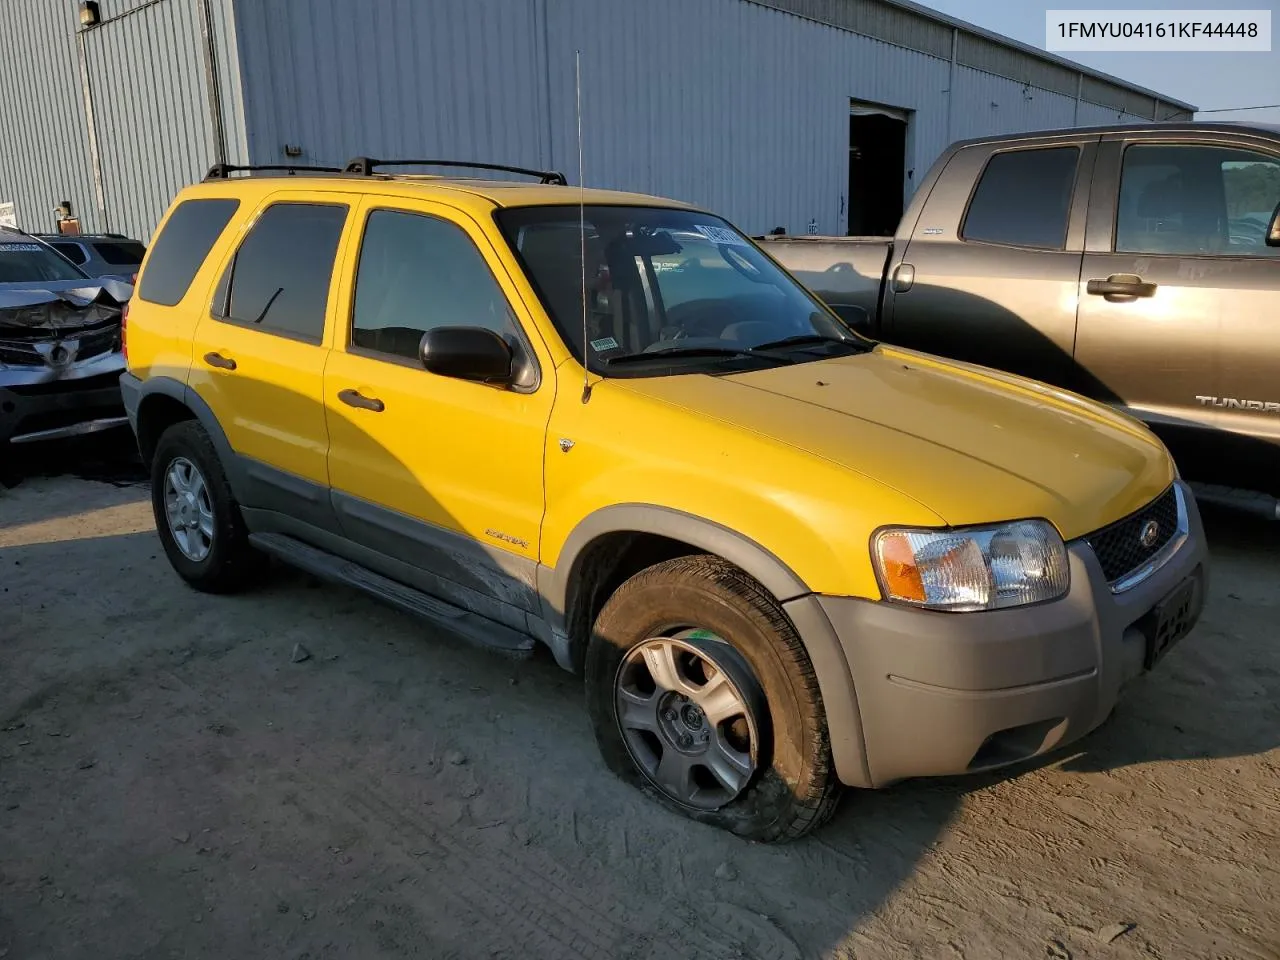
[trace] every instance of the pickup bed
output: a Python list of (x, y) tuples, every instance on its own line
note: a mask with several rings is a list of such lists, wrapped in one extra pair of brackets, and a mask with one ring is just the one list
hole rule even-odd
[(1170, 445), (1184, 472), (1210, 485), (1200, 489), (1280, 517), (1280, 163), (1280, 127), (1226, 123), (1184, 123), (1071, 129), (957, 142), (937, 160), (917, 191), (893, 238), (758, 237), (765, 250), (860, 331), (873, 338), (1034, 378), (1110, 404), (1148, 423)]

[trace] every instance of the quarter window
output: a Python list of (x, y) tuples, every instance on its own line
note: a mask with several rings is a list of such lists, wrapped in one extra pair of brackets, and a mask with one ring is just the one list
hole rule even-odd
[(182, 300), (197, 272), (239, 205), (239, 200), (226, 198), (184, 200), (171, 214), (154, 243), (137, 291), (139, 299), (172, 307)]
[(228, 266), (215, 299), (214, 312), (220, 319), (303, 340), (319, 343), (323, 336), (325, 315), (337, 248), (348, 210), (347, 205), (289, 202), (271, 204), (253, 225)]
[(997, 153), (990, 158), (974, 192), (962, 228), (962, 237), (966, 240), (1056, 250), (1064, 250), (1071, 200), (1080, 150), (1074, 146)]
[(1280, 248), (1265, 246), (1267, 228), (1280, 199), (1280, 159), (1249, 151), (1209, 145), (1133, 144), (1124, 151), (1114, 247), (1117, 252), (1193, 256), (1214, 255), (1271, 257), (1280, 256)]
[(352, 319), (351, 346), (417, 362), (422, 335), (428, 330), (443, 326), (481, 326), (501, 334), (518, 352), (520, 343), (515, 321), (506, 298), (474, 243), (459, 226), (436, 217), (392, 210), (375, 210), (369, 215), (364, 233), (357, 272)]

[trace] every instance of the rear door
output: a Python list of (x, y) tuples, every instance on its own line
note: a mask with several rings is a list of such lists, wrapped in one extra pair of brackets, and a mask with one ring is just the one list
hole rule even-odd
[(1082, 254), (1087, 196), (1097, 137), (1061, 137), (1028, 143), (979, 144), (959, 150), (942, 171), (915, 224), (903, 224), (912, 233), (891, 260), (884, 301), (883, 339), (917, 349), (1013, 372), (1089, 393), (1089, 385), (1081, 381), (1072, 359), (1076, 318), (1075, 300)]
[(328, 352), (330, 303), (335, 264), (349, 212), (349, 197), (314, 191), (273, 193), (263, 201), (240, 242), (221, 265), (212, 301), (196, 327), (189, 385), (210, 405), (243, 469), (243, 505), (276, 511), (330, 531), (338, 526), (330, 504), (327, 461), (329, 440), (323, 396), (323, 375)]
[(1077, 360), (1116, 393), (1122, 405), (1178, 440), (1192, 439), (1212, 428), (1272, 441), (1280, 441), (1280, 249), (1264, 244), (1265, 225), (1280, 198), (1280, 147), (1212, 132), (1191, 138), (1138, 131), (1105, 136), (1098, 161), (1081, 279)]

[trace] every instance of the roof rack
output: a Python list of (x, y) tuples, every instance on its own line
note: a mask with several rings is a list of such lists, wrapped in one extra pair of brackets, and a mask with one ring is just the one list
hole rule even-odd
[(227, 179), (233, 172), (287, 171), (290, 176), (295, 175), (297, 171), (336, 173), (344, 172), (340, 168), (325, 166), (293, 165), (246, 165), (242, 166), (222, 163), (213, 165), (205, 175), (204, 180)]
[(554, 171), (546, 171), (508, 165), (450, 160), (412, 159), (384, 160), (361, 156), (353, 159), (347, 163), (343, 172), (363, 176), (373, 176), (375, 167), (394, 166), (446, 166), (521, 174), (538, 178), (542, 184), (568, 186), (567, 180), (562, 173)]

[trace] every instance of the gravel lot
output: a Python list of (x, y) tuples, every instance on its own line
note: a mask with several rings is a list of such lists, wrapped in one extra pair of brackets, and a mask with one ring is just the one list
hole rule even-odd
[[(811, 839), (785, 847), (756, 846), (669, 815), (612, 779), (597, 759), (577, 682), (543, 657), (517, 665), (460, 644), (366, 598), (281, 570), (250, 595), (215, 599), (187, 590), (169, 568), (154, 534), (147, 492), (124, 468), (92, 475), (29, 476), (0, 497), (0, 958), (23, 958), (633, 957), (1082, 958), (1280, 958), (1280, 531), (1219, 513), (1207, 516), (1214, 558), (1212, 598), (1200, 626), (1153, 675), (1138, 682), (1107, 725), (1066, 754), (1004, 776), (903, 784), (885, 792), (848, 794), (831, 825)], [(311, 656), (293, 663), (298, 642)]]

